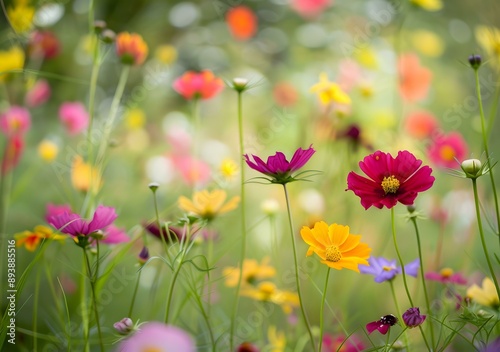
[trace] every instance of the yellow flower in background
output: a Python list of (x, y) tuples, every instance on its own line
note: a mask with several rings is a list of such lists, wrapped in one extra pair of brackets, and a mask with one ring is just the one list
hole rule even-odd
[(177, 58), (177, 51), (174, 46), (168, 45), (162, 45), (158, 46), (155, 52), (155, 58), (162, 63), (166, 65), (169, 65), (175, 62)]
[(430, 11), (437, 11), (442, 9), (443, 5), (441, 0), (410, 0), (411, 3), (425, 10)]
[(31, 6), (27, 5), (26, 1), (17, 1), (15, 5), (7, 9), (7, 16), (12, 27), (16, 33), (23, 33), (29, 31), (32, 27), (33, 18), (35, 14), (35, 8)]
[(240, 292), (240, 296), (248, 297), (258, 301), (271, 302), (277, 305), (281, 306), (284, 313), (288, 314), (292, 313), (293, 309), (299, 307), (299, 297), (295, 292), (279, 290), (273, 282), (265, 281), (258, 284), (257, 287), (249, 286), (243, 288)]
[(341, 89), (339, 85), (333, 82), (330, 82), (326, 73), (322, 72), (320, 75), (320, 81), (311, 87), (310, 91), (317, 94), (321, 103), (324, 105), (328, 105), (332, 103), (351, 104), (351, 100), (349, 96)]
[(378, 67), (378, 62), (377, 58), (376, 53), (371, 47), (367, 46), (362, 46), (364, 47), (357, 48), (357, 49), (354, 53), (354, 57), (358, 63), (359, 63), (365, 67), (371, 69), (377, 69)]
[(140, 129), (144, 126), (146, 120), (146, 116), (143, 110), (139, 108), (135, 107), (127, 110), (125, 117), (125, 123), (127, 128), (131, 130), (135, 130)]
[(481, 46), (486, 51), (497, 67), (500, 67), (500, 29), (495, 27), (483, 26), (482, 25), (476, 27), (475, 33), (476, 39)]
[(306, 226), (302, 228), (300, 233), (304, 241), (310, 246), (307, 252), (307, 257), (315, 253), (321, 258), (321, 263), (325, 264), (332, 268), (339, 270), (344, 268), (359, 272), (358, 265), (363, 264), (368, 265), (368, 260), (371, 250), (366, 243), (361, 243), (361, 235), (353, 235), (349, 233), (349, 227), (336, 224), (328, 225), (323, 221), (315, 223), (314, 228), (310, 228)]
[(102, 184), (101, 176), (97, 169), (93, 167), (89, 164), (84, 162), (81, 156), (76, 156), (73, 160), (72, 168), (71, 173), (71, 179), (74, 189), (84, 192), (88, 192), (92, 186), (92, 192), (97, 193), (100, 188)]
[[(275, 276), (276, 272), (275, 268), (269, 264), (270, 258), (266, 257), (262, 259), (260, 265), (257, 260), (253, 259), (245, 259), (243, 263), (242, 278), (242, 284), (253, 284), (257, 281), (271, 278)], [(238, 283), (240, 272), (239, 268), (233, 267), (227, 267), (223, 269), (223, 274), (226, 278), (225, 284), (229, 287), (236, 287)]]
[(52, 229), (42, 225), (40, 225), (35, 227), (33, 231), (24, 231), (13, 236), (16, 241), (16, 246), (19, 247), (24, 245), (27, 250), (32, 252), (36, 250), (43, 239), (49, 239), (63, 241), (68, 237), (66, 236), (53, 233)]
[(25, 57), (24, 52), (20, 47), (15, 46), (6, 51), (0, 51), (0, 82), (4, 81), (8, 75), (7, 71), (19, 69), (23, 69)]
[(374, 94), (374, 90), (372, 85), (367, 83), (363, 83), (359, 85), (359, 90), (362, 96), (366, 98), (371, 98)]
[(58, 154), (59, 149), (57, 144), (49, 140), (43, 140), (38, 146), (38, 153), (41, 158), (45, 161), (50, 163), (50, 162), (54, 161)]
[(444, 50), (444, 43), (442, 39), (438, 35), (431, 31), (425, 30), (416, 30), (411, 35), (411, 41), (413, 46), (421, 53), (427, 56), (432, 57), (437, 57), (441, 56)]
[(278, 332), (276, 328), (276, 326), (272, 325), (268, 327), (268, 336), (269, 342), (268, 349), (266, 349), (266, 351), (275, 352), (284, 352), (286, 347), (286, 340), (284, 332)]
[(178, 199), (179, 207), (183, 210), (192, 213), (206, 220), (211, 220), (215, 217), (223, 214), (235, 209), (240, 201), (240, 197), (236, 196), (224, 204), (227, 197), (225, 190), (215, 190), (213, 191), (203, 190), (195, 193), (192, 200), (182, 196)]
[(482, 280), (482, 288), (474, 284), (467, 289), (466, 296), (478, 303), (485, 306), (496, 308), (500, 307), (500, 301), (494, 283), (490, 278), (487, 277)]
[(223, 177), (229, 180), (233, 179), (236, 174), (237, 174), (239, 169), (237, 164), (231, 159), (225, 158), (222, 162), (220, 166), (220, 171)]

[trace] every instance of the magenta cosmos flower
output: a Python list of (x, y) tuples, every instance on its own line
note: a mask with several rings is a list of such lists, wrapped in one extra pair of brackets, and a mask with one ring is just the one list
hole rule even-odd
[(89, 121), (89, 116), (83, 104), (79, 102), (66, 102), (61, 105), (59, 109), (59, 116), (60, 120), (66, 129), (67, 133), (72, 136), (78, 134), (82, 132), (88, 127)]
[(306, 164), (315, 152), (311, 145), (307, 150), (300, 148), (296, 150), (290, 161), (288, 161), (282, 152), (276, 152), (276, 154), (268, 157), (267, 162), (265, 162), (260, 158), (252, 154), (253, 162), (247, 154), (244, 155), (247, 164), (251, 168), (272, 178), (270, 180), (271, 183), (285, 184), (296, 180), (292, 174)]
[(378, 330), (381, 334), (385, 335), (388, 331), (390, 327), (396, 324), (398, 320), (394, 315), (390, 314), (382, 317), (379, 320), (366, 324), (366, 328), (369, 334), (376, 330)]
[(18, 135), (22, 135), (30, 129), (31, 123), (31, 116), (28, 110), (22, 107), (18, 106), (11, 106), (9, 109), (0, 115), (0, 131), (7, 136)]
[(414, 155), (407, 151), (400, 151), (395, 159), (388, 153), (378, 151), (366, 157), (359, 164), (360, 168), (369, 178), (364, 177), (352, 172), (349, 173), (347, 179), (348, 186), (347, 190), (353, 191), (357, 196), (361, 198), (361, 204), (366, 209), (374, 206), (380, 209), (385, 205), (389, 210), (399, 202), (405, 205), (412, 205), (419, 192), (422, 192), (428, 189), (433, 185), (435, 178), (431, 175), (432, 169), (428, 166), (421, 167), (422, 161), (417, 159)]
[(428, 149), (428, 157), (437, 167), (448, 168), (459, 168), (460, 164), (456, 160), (463, 160), (468, 153), (468, 149), (467, 144), (461, 134), (457, 132), (452, 132), (448, 134), (435, 139)]

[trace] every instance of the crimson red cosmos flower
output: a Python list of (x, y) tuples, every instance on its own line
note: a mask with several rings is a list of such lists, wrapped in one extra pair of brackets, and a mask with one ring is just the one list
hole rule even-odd
[(366, 157), (359, 164), (360, 168), (369, 178), (364, 177), (352, 172), (349, 173), (347, 178), (348, 188), (361, 198), (361, 204), (366, 209), (374, 206), (380, 209), (385, 206), (389, 209), (396, 205), (398, 201), (405, 205), (412, 205), (419, 192), (422, 192), (428, 189), (433, 185), (435, 178), (431, 175), (432, 169), (428, 166), (424, 166), (420, 168), (422, 161), (417, 159), (414, 155), (407, 151), (400, 151), (395, 159), (388, 153), (378, 151)]
[(383, 316), (380, 320), (368, 323), (366, 326), (366, 328), (369, 334), (377, 329), (381, 334), (385, 335), (388, 331), (390, 327), (396, 324), (398, 320), (394, 315), (391, 314)]
[(244, 156), (249, 167), (272, 178), (269, 180), (273, 183), (285, 184), (295, 180), (291, 174), (305, 165), (316, 151), (311, 146), (305, 150), (301, 148), (296, 150), (291, 160), (289, 162), (282, 152), (278, 152), (273, 156), (269, 156), (266, 163), (259, 157), (252, 154), (253, 160), (252, 162), (246, 153)]
[(173, 86), (174, 90), (188, 100), (199, 98), (204, 99), (210, 99), (220, 92), (224, 87), (224, 82), (213, 74), (210, 70), (204, 70), (198, 73), (193, 71), (188, 71), (174, 81)]

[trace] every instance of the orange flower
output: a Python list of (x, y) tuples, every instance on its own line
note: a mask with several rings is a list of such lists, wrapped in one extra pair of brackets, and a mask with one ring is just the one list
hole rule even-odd
[(181, 95), (188, 100), (199, 98), (204, 99), (210, 99), (220, 92), (224, 87), (224, 82), (213, 74), (210, 70), (204, 70), (198, 73), (193, 71), (188, 71), (174, 81), (173, 88)]
[(198, 216), (208, 221), (219, 215), (226, 213), (233, 210), (237, 207), (241, 197), (235, 196), (226, 203), (227, 193), (223, 190), (217, 189), (212, 191), (204, 190), (197, 192), (193, 195), (193, 201), (183, 196), (180, 197), (178, 201), (180, 209)]
[(418, 56), (414, 54), (406, 54), (401, 56), (399, 60), (400, 90), (402, 97), (406, 100), (412, 102), (418, 101), (424, 99), (427, 95), (430, 85), (432, 77), (432, 74), (430, 70), (421, 66)]
[(84, 192), (88, 192), (90, 190), (95, 194), (97, 193), (102, 185), (101, 175), (97, 168), (94, 167), (90, 164), (84, 162), (81, 156), (76, 156), (73, 160), (71, 172), (71, 179), (74, 189)]
[(226, 14), (226, 22), (233, 37), (238, 40), (247, 40), (253, 37), (257, 31), (257, 18), (254, 12), (249, 8), (245, 6), (237, 6), (230, 9)]
[(120, 58), (123, 64), (132, 65), (141, 65), (145, 60), (148, 54), (148, 47), (141, 35), (133, 33), (131, 34), (127, 32), (123, 32), (118, 34), (116, 40), (116, 50), (117, 54)]
[(39, 246), (40, 242), (44, 239), (50, 239), (64, 241), (67, 236), (55, 234), (53, 232), (50, 228), (40, 225), (35, 227), (33, 231), (24, 231), (13, 236), (16, 241), (16, 246), (19, 247), (24, 245), (27, 250), (33, 252)]
[(322, 259), (321, 263), (325, 264), (332, 268), (339, 270), (344, 268), (359, 272), (358, 264), (362, 264), (369, 265), (368, 260), (371, 250), (366, 243), (360, 243), (361, 235), (353, 235), (349, 233), (349, 227), (336, 224), (328, 225), (323, 221), (315, 223), (314, 228), (310, 228), (305, 225), (301, 230), (301, 235), (304, 241), (310, 246), (307, 253), (307, 257), (315, 253)]

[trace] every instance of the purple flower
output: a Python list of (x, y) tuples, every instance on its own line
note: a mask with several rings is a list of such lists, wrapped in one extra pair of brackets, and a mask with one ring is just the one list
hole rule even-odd
[(498, 337), (492, 342), (480, 350), (482, 352), (495, 352), (500, 351), (500, 337)]
[(381, 334), (385, 335), (388, 331), (390, 327), (396, 324), (398, 320), (394, 315), (391, 314), (383, 316), (380, 320), (368, 323), (366, 326), (366, 328), (369, 334), (377, 329)]
[[(368, 260), (369, 265), (359, 265), (358, 267), (361, 273), (366, 274), (370, 274), (375, 276), (375, 282), (380, 283), (386, 281), (392, 280), (396, 275), (401, 273), (401, 267), (396, 266), (396, 260), (389, 260), (385, 258), (381, 257), (370, 257)], [(415, 277), (417, 276), (419, 267), (419, 258), (405, 265), (405, 274)]]
[(289, 162), (282, 152), (278, 152), (273, 156), (269, 156), (266, 163), (257, 156), (252, 154), (253, 162), (246, 153), (244, 156), (249, 167), (272, 178), (269, 180), (273, 183), (285, 184), (295, 180), (291, 174), (305, 165), (316, 151), (311, 146), (305, 150), (301, 148), (296, 150), (291, 160)]
[(134, 330), (134, 324), (132, 320), (130, 318), (126, 317), (117, 322), (113, 324), (113, 326), (120, 334), (125, 335), (129, 334), (130, 332)]
[(105, 230), (105, 228), (112, 224), (117, 217), (117, 215), (114, 208), (99, 205), (95, 211), (92, 220), (86, 220), (80, 217), (80, 215), (73, 213), (69, 211), (65, 211), (57, 215), (48, 216), (48, 222), (61, 232), (76, 237), (87, 236), (96, 232)]
[(148, 249), (146, 246), (144, 246), (138, 256), (139, 263), (142, 264), (146, 263), (148, 261), (150, 257)]
[(425, 321), (426, 317), (426, 315), (421, 315), (418, 307), (412, 307), (407, 310), (402, 316), (404, 322), (407, 327), (412, 328), (416, 327), (420, 325)]

